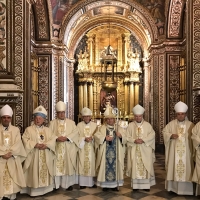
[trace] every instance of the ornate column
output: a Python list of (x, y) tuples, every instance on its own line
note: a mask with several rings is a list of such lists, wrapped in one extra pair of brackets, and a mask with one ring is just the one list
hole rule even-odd
[(187, 4), (186, 2), (187, 8), (187, 16), (186, 20), (187, 20), (186, 26), (187, 34), (186, 43), (187, 43), (186, 47), (187, 47), (186, 51), (187, 53), (186, 55), (187, 59), (186, 63), (187, 75), (187, 83), (193, 83), (191, 84), (187, 84), (186, 88), (187, 90), (187, 101), (189, 105), (188, 113), (189, 119), (196, 123), (200, 121), (200, 114), (199, 116), (200, 110), (200, 81), (199, 77), (200, 73), (199, 66), (199, 62), (200, 48), (199, 50), (200, 42), (200, 36), (199, 38), (200, 32), (199, 14), (200, 12), (200, 1), (198, 0), (187, 0)]
[(150, 79), (149, 64), (147, 59), (143, 59), (144, 63), (144, 96), (143, 103), (145, 110), (145, 120), (149, 121), (149, 110), (150, 94), (149, 96), (150, 88)]
[(130, 94), (130, 98), (129, 96), (130, 100), (129, 109), (129, 113), (132, 113), (132, 108), (134, 107), (135, 103), (135, 93), (134, 86), (134, 82), (130, 82), (129, 88)]
[(89, 63), (91, 68), (92, 65), (93, 67), (93, 56), (94, 58), (93, 51), (93, 39), (91, 35), (88, 39), (89, 52), (90, 58)]
[(88, 107), (88, 87), (87, 82), (84, 82), (83, 89), (83, 107)]
[(118, 53), (117, 51), (118, 59), (117, 57), (118, 63), (117, 62), (118, 67), (121, 67), (122, 65), (122, 37), (119, 37), (118, 40)]
[(93, 106), (93, 110), (91, 111), (93, 111), (93, 115), (94, 115), (96, 111), (97, 114), (97, 83), (98, 85), (97, 80), (94, 80), (93, 93), (93, 104), (94, 102)]
[(99, 38), (95, 38), (95, 64), (97, 67), (100, 63), (99, 62), (100, 55), (99, 57)]
[(139, 83), (136, 82), (135, 85), (134, 98), (134, 105), (133, 106), (137, 105), (138, 103), (139, 105)]
[(127, 57), (129, 45), (129, 43), (130, 39), (129, 41), (130, 34), (125, 34), (124, 41), (124, 65), (127, 66)]
[(88, 96), (89, 100), (89, 107), (93, 112), (93, 84), (91, 81), (89, 84), (89, 98)]
[(84, 94), (83, 90), (84, 91), (83, 85), (84, 84), (80, 83), (79, 88), (79, 113), (80, 113), (82, 109), (84, 106), (83, 107), (84, 103), (83, 100)]
[(125, 86), (123, 87), (125, 87), (125, 91), (124, 102), (125, 102), (124, 107), (124, 115), (127, 115), (129, 112), (129, 106), (130, 104), (129, 99), (130, 101), (129, 95), (130, 97), (129, 93), (129, 89), (128, 82), (125, 82)]

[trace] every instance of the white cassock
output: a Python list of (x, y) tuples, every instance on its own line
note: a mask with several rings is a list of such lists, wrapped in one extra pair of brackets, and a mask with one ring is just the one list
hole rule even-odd
[[(155, 185), (155, 177), (153, 164), (155, 160), (155, 132), (152, 127), (149, 123), (143, 120), (141, 123), (132, 122), (128, 125), (127, 132), (127, 164), (126, 175), (130, 177), (131, 177), (132, 180), (131, 185), (133, 189), (150, 189), (151, 186)], [(136, 144), (135, 141), (137, 139), (141, 139), (145, 142), (141, 144)]]
[(79, 154), (77, 162), (78, 162), (79, 180), (79, 185), (82, 186), (92, 187), (94, 184), (94, 180), (93, 180), (96, 174), (95, 169), (95, 163), (96, 161), (95, 156), (95, 152), (94, 141), (88, 142), (86, 142), (84, 141), (86, 137), (93, 137), (94, 134), (97, 128), (97, 124), (93, 122), (90, 122), (87, 124), (83, 121), (79, 123), (78, 122), (77, 127), (79, 131), (79, 136), (81, 143), (80, 142), (81, 147), (79, 150)]
[[(168, 191), (172, 191), (178, 194), (183, 195), (193, 195), (193, 190), (192, 175), (194, 170), (193, 157), (193, 149), (192, 145), (191, 136), (192, 132), (191, 131), (194, 125), (193, 123), (188, 120), (186, 120), (182, 122), (180, 122), (176, 119), (168, 123), (163, 130), (163, 135), (165, 147), (165, 166), (167, 174), (165, 186)], [(170, 138), (172, 134), (178, 134), (179, 137), (176, 139), (170, 139)]]
[(60, 186), (65, 189), (66, 189), (71, 186), (78, 183), (77, 158), (78, 149), (79, 145), (79, 141), (78, 130), (75, 124), (75, 122), (69, 119), (65, 118), (64, 120), (55, 119), (50, 122), (49, 128), (51, 129), (55, 136), (60, 137), (58, 136), (63, 136), (68, 138), (70, 140), (63, 142), (56, 142), (56, 154), (55, 175), (55, 186), (54, 186), (57, 190)]

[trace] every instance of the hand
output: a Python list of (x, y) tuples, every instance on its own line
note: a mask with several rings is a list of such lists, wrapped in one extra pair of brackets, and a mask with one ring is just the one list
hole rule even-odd
[(61, 136), (57, 138), (56, 141), (60, 142), (64, 142), (67, 141), (67, 137)]
[(178, 134), (172, 134), (170, 138), (173, 139), (177, 139), (179, 137)]
[(141, 144), (145, 142), (141, 139), (136, 139), (134, 142), (134, 143), (139, 144)]
[(120, 138), (122, 138), (122, 135), (118, 132), (116, 132), (116, 136)]
[(45, 144), (41, 144), (39, 150), (43, 150), (47, 149), (47, 146)]
[(113, 137), (110, 137), (108, 134), (106, 137), (106, 141), (112, 141), (113, 139)]
[(90, 142), (94, 139), (91, 137), (86, 137), (85, 140), (86, 142)]
[(38, 148), (39, 149), (41, 145), (42, 144), (37, 143), (34, 147), (34, 148)]
[(12, 158), (12, 153), (10, 152), (8, 152), (8, 153), (2, 156), (2, 158), (8, 160), (11, 156)]

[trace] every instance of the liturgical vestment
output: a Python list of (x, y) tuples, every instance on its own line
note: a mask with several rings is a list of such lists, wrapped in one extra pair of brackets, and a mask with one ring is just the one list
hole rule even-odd
[(192, 179), (192, 181), (196, 183), (196, 196), (199, 195), (200, 195), (200, 122), (195, 125), (195, 126), (192, 130), (192, 136), (191, 138), (193, 143), (195, 159), (195, 163), (196, 163)]
[(78, 157), (78, 161), (79, 181), (79, 185), (82, 186), (92, 187), (94, 185), (93, 176), (94, 178), (96, 174), (95, 171), (95, 162), (96, 158), (95, 157), (95, 153), (94, 140), (93, 140), (90, 142), (86, 142), (84, 141), (86, 137), (93, 137), (95, 132), (97, 128), (97, 124), (91, 121), (87, 124), (83, 121), (79, 123), (78, 122), (77, 126), (79, 133), (79, 139), (83, 144), (79, 150)]
[[(43, 126), (39, 127), (35, 125), (34, 125), (27, 127), (22, 137), (25, 149), (27, 153), (27, 157), (24, 163), (23, 168), (25, 176), (27, 187), (22, 190), (21, 193), (26, 193), (30, 195), (31, 196), (36, 196), (45, 194), (53, 190), (54, 165), (55, 155), (55, 142), (56, 138), (55, 136), (49, 128)], [(37, 143), (41, 144), (45, 144), (48, 148), (44, 150), (39, 150), (38, 148), (34, 148)]]
[(75, 122), (69, 119), (65, 118), (64, 120), (55, 119), (50, 122), (50, 126), (49, 127), (56, 137), (63, 136), (68, 138), (68, 140), (64, 142), (56, 142), (56, 151), (55, 180), (55, 187), (57, 190), (60, 186), (65, 189), (66, 189), (71, 186), (78, 183), (77, 160), (77, 156), (79, 144), (79, 141), (78, 130), (75, 124)]
[[(141, 123), (133, 122), (132, 122), (128, 125), (127, 132), (127, 164), (126, 175), (130, 177), (131, 177), (131, 185), (133, 189), (150, 189), (150, 186), (155, 185), (155, 177), (153, 164), (155, 160), (155, 133), (151, 125), (147, 122), (143, 120)], [(137, 139), (142, 139), (144, 142), (141, 144), (136, 144), (135, 141)]]
[[(16, 127), (11, 125), (10, 124), (6, 131), (4, 127), (0, 123), (0, 199), (4, 197), (6, 197), (10, 199), (15, 199), (16, 197), (16, 193), (20, 191), (22, 187), (25, 187), (26, 185), (22, 168), (22, 161), (25, 159), (26, 155), (21, 139), (21, 135), (19, 129)], [(6, 160), (1, 157), (9, 152), (11, 152), (13, 156)]]
[[(192, 129), (194, 126), (194, 124), (188, 120), (186, 120), (182, 122), (180, 122), (176, 119), (167, 124), (163, 130), (163, 135), (165, 147), (165, 166), (167, 174), (166, 177), (166, 181), (165, 186), (168, 191), (172, 191), (178, 194), (183, 195), (193, 195), (193, 191), (192, 174), (194, 169), (193, 158), (193, 148), (191, 139)], [(179, 137), (176, 139), (172, 139), (170, 138), (172, 134), (178, 134)]]
[[(124, 128), (118, 127), (118, 131), (122, 136), (122, 138), (117, 138), (115, 130), (109, 129), (106, 125), (102, 125), (99, 129), (95, 134), (94, 136), (95, 142), (95, 147), (97, 155), (96, 161), (97, 181), (97, 185), (103, 188), (114, 188), (118, 186), (122, 186), (123, 185), (124, 173), (124, 163), (125, 151), (126, 137), (124, 132)], [(109, 141), (105, 141), (105, 139), (106, 135), (110, 135), (111, 131), (113, 136), (113, 141), (111, 142)]]

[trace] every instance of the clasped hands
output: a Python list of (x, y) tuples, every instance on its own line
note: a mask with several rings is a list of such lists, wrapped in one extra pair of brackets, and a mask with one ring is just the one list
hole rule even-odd
[(93, 137), (91, 136), (89, 137), (85, 137), (85, 141), (87, 142), (91, 142), (93, 139)]
[(139, 144), (141, 144), (145, 142), (141, 139), (136, 139), (134, 142), (134, 143)]
[(8, 160), (11, 156), (12, 158), (12, 153), (10, 152), (9, 152), (6, 154), (1, 156), (2, 158)]
[(68, 138), (64, 136), (60, 136), (55, 140), (59, 142), (64, 142), (68, 140)]
[(173, 139), (177, 139), (179, 137), (178, 134), (172, 134), (170, 138)]
[[(106, 141), (112, 141), (113, 140), (113, 136), (111, 136), (107, 135), (106, 137)], [(120, 138), (122, 138), (122, 135), (118, 132), (116, 132), (116, 136)]]
[(48, 148), (45, 144), (41, 144), (37, 143), (35, 146), (35, 148), (38, 148), (40, 150), (44, 150)]

